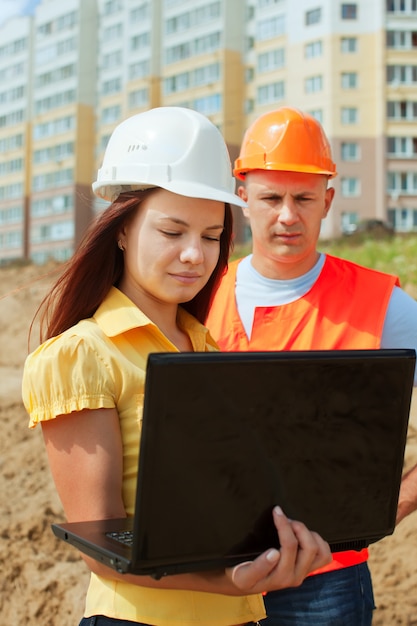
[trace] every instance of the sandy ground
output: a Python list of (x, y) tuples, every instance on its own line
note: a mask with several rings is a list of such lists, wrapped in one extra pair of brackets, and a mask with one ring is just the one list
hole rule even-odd
[[(55, 539), (50, 529), (51, 522), (63, 519), (61, 504), (56, 496), (46, 460), (40, 430), (28, 431), (27, 416), (21, 403), (20, 388), (22, 367), (27, 351), (28, 328), (36, 308), (60, 268), (51, 265), (43, 268), (32, 267), (0, 269), (0, 416), (2, 427), (0, 442), (0, 467), (1, 471), (0, 494), (1, 509), (0, 520), (0, 624), (43, 626), (75, 626), (80, 620), (88, 577), (85, 566), (74, 549)], [(393, 535), (372, 546), (370, 564), (373, 577), (377, 609), (373, 622), (376, 626), (417, 625), (417, 513), (402, 522)], [(406, 460), (406, 467), (417, 462), (417, 393), (412, 405)]]

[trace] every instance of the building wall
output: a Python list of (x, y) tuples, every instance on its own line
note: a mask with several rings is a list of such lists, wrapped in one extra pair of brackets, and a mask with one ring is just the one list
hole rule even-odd
[(32, 23), (30, 18), (13, 18), (0, 28), (0, 263), (27, 257), (27, 223), (30, 191), (28, 179), (31, 169), (31, 153), (29, 113), (31, 103), (30, 78), (30, 58), (32, 35)]
[[(42, 263), (50, 255), (63, 260), (71, 255), (93, 215), (107, 204), (92, 198), (91, 187), (112, 129), (124, 118), (155, 106), (186, 106), (201, 111), (217, 125), (225, 137), (233, 161), (237, 155), (245, 129), (258, 115), (287, 103), (312, 113), (321, 121), (330, 140), (339, 174), (332, 182), (336, 191), (333, 209), (323, 224), (322, 237), (336, 237), (365, 218), (391, 219), (399, 231), (417, 231), (417, 10), (415, 0), (362, 0), (347, 3), (330, 0), (120, 0), (41, 0), (34, 17), (14, 18), (0, 28), (0, 180), (0, 262), (26, 257)], [(240, 211), (234, 208), (236, 239), (241, 242), (248, 234)]]
[(31, 196), (28, 235), (28, 256), (38, 262), (44, 262), (50, 256), (64, 261), (71, 256), (93, 214), (92, 206), (91, 181), (94, 173), (96, 80), (96, 49), (97, 17), (95, 0), (72, 0), (62, 3), (51, 0), (44, 0), (37, 8), (34, 24), (33, 104), (32, 128), (33, 132), (32, 149)]

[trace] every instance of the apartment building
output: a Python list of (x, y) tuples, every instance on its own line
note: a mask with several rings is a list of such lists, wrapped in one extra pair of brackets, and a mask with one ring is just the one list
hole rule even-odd
[(0, 42), (0, 261), (5, 261), (28, 257), (28, 228), (30, 185), (30, 126), (31, 84), (30, 59), (33, 25), (29, 17), (10, 20), (2, 30)]
[[(323, 223), (322, 236), (328, 238), (351, 232), (362, 219), (389, 220), (398, 232), (417, 231), (417, 0), (298, 0), (66, 0), (41, 0), (34, 17), (13, 19), (0, 29), (0, 76), (6, 78), (0, 89), (0, 262), (23, 257), (41, 263), (49, 256), (60, 259), (68, 258), (93, 215), (106, 204), (92, 199), (90, 188), (112, 129), (125, 117), (152, 107), (178, 105), (193, 108), (208, 116), (224, 134), (232, 159), (236, 156), (245, 128), (260, 114), (287, 103), (312, 113), (322, 122), (331, 142), (339, 174), (333, 182), (337, 192), (331, 213)], [(249, 235), (239, 212), (235, 211), (236, 237), (239, 242)]]
[[(109, 138), (115, 126), (124, 119), (136, 113), (161, 105), (160, 88), (161, 61), (160, 63), (162, 0), (150, 0), (139, 2), (135, 0), (97, 0), (97, 7), (99, 18), (97, 68), (96, 144), (95, 155), (95, 173), (100, 166), (103, 154)], [(96, 199), (95, 204), (96, 212), (101, 210), (106, 204)]]
[(31, 187), (29, 221), (29, 257), (40, 264), (51, 256), (59, 260), (65, 260), (70, 257), (93, 215), (93, 200), (91, 190), (91, 182), (94, 172), (97, 36), (97, 12), (95, 0), (68, 0), (64, 3), (53, 0), (43, 0), (37, 9), (34, 25), (32, 69), (33, 91), (30, 122), (32, 131), (30, 156), (31, 166), (30, 183)]

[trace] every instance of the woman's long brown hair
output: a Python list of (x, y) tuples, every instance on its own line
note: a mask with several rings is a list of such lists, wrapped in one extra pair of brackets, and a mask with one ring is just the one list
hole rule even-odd
[[(116, 240), (124, 224), (133, 216), (145, 194), (153, 191), (122, 193), (111, 205), (104, 210), (90, 226), (74, 254), (68, 262), (65, 270), (42, 302), (35, 316), (40, 315), (40, 337), (41, 341), (58, 335), (83, 319), (90, 318), (103, 301), (112, 286), (117, 286), (124, 270), (124, 258)], [(195, 316), (200, 322), (204, 323), (215, 291), (226, 269), (232, 244), (232, 212), (229, 204), (225, 204), (225, 213), (224, 228), (220, 241), (220, 251), (218, 263), (204, 288), (190, 301), (182, 304), (183, 308)]]

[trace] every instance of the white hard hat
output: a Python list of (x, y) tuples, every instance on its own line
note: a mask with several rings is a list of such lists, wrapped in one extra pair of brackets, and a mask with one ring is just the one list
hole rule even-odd
[(102, 167), (98, 170), (97, 180), (92, 186), (94, 193), (101, 198), (112, 201), (122, 192), (153, 187), (159, 187), (184, 196), (221, 201), (241, 206), (247, 206), (235, 193), (235, 181), (232, 175), (230, 157), (222, 135), (215, 125), (201, 114), (190, 109), (179, 107), (159, 107), (135, 115), (120, 123), (112, 133), (105, 151)]

